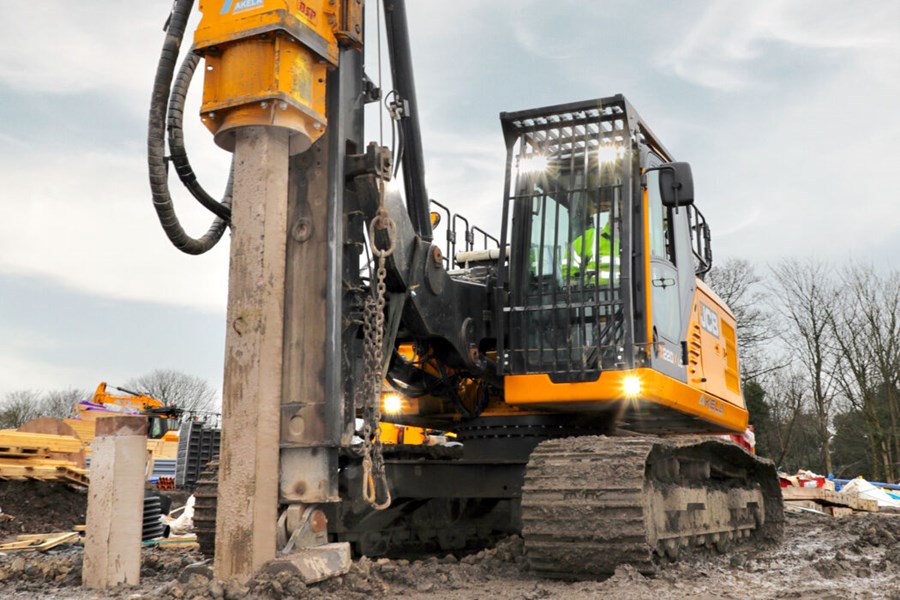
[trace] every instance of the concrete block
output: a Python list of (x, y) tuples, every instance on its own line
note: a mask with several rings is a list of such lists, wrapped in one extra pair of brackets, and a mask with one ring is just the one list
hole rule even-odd
[(350, 571), (351, 561), (350, 545), (346, 542), (324, 544), (316, 547), (304, 548), (286, 555), (282, 555), (266, 564), (263, 568), (264, 572), (274, 575), (283, 571), (287, 571), (298, 574), (306, 584), (322, 581), (345, 574)]
[[(98, 420), (97, 436), (92, 442), (92, 454), (82, 581), (85, 586), (96, 589), (107, 589), (122, 583), (136, 586), (139, 582), (144, 490), (146, 461), (146, 416), (121, 416)], [(100, 428), (99, 421), (109, 421)]]

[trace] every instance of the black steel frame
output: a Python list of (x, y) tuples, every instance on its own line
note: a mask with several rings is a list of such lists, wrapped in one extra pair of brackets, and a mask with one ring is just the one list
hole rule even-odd
[[(648, 147), (667, 159), (670, 155), (622, 95), (601, 99), (501, 114), (501, 121), (507, 146), (507, 161), (501, 241), (502, 248), (510, 243), (510, 258), (500, 257), (498, 286), (502, 288), (504, 301), (497, 314), (499, 363), (501, 374), (548, 373), (553, 381), (586, 381), (596, 379), (603, 368), (633, 368), (635, 364), (635, 336), (642, 340), (647, 337), (642, 325), (635, 331), (635, 312), (643, 310), (634, 304), (635, 291), (641, 289), (643, 274), (631, 250), (644, 239), (632, 224), (639, 212), (641, 194), (640, 175), (642, 147)], [(556, 156), (586, 159), (587, 150), (599, 148), (601, 139), (614, 139), (623, 147), (621, 178), (618, 182), (603, 182), (592, 191), (609, 196), (613, 208), (620, 202), (621, 212), (610, 217), (620, 219), (622, 261), (619, 267), (619, 286), (612, 286), (616, 254), (612, 252), (608, 288), (584, 286), (584, 272), (577, 288), (566, 286), (561, 292), (553, 286), (549, 298), (527, 298), (525, 293), (530, 254), (531, 205), (535, 197), (512, 189), (516, 144), (521, 152), (526, 143), (541, 147), (552, 146)], [(529, 313), (548, 315), (533, 334), (537, 345), (529, 342), (527, 329)], [(543, 326), (561, 325), (566, 334), (565, 343), (560, 343), (560, 336), (549, 340)], [(594, 340), (594, 348), (573, 344), (570, 335), (573, 326), (581, 332), (575, 341)], [(594, 327), (594, 336), (587, 336), (588, 327)], [(540, 209), (546, 207), (546, 191)], [(542, 267), (543, 257), (538, 255), (538, 265)]]

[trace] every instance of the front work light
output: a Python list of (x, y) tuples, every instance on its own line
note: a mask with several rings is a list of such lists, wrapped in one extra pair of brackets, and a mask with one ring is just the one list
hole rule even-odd
[(598, 159), (601, 164), (611, 164), (624, 157), (625, 150), (623, 146), (615, 144), (602, 144), (597, 151)]
[(540, 154), (530, 154), (520, 158), (518, 165), (519, 171), (523, 173), (541, 173), (546, 171), (549, 165), (547, 157)]
[(634, 375), (627, 375), (623, 381), (623, 391), (625, 396), (629, 398), (635, 398), (639, 396), (641, 392), (641, 381), (639, 377)]
[(384, 395), (382, 401), (383, 411), (387, 414), (399, 414), (402, 409), (402, 400), (399, 394), (390, 393)]

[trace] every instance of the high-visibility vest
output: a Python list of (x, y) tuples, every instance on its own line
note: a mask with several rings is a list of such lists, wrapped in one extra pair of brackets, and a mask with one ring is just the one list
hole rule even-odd
[[(571, 251), (566, 251), (563, 257), (561, 268), (563, 278), (570, 280), (580, 280), (583, 269), (585, 283), (595, 283), (601, 285), (608, 284), (610, 275), (611, 259), (611, 243), (610, 226), (607, 222), (600, 234), (599, 245), (595, 241), (596, 227), (590, 227), (580, 236), (572, 242)], [(594, 256), (595, 250), (599, 250), (599, 256)], [(615, 244), (618, 250), (618, 243)]]

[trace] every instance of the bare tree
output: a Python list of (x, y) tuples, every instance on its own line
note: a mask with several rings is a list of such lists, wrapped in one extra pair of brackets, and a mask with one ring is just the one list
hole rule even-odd
[(830, 447), (830, 422), (835, 393), (834, 344), (830, 316), (833, 306), (837, 301), (837, 293), (830, 276), (830, 271), (823, 263), (811, 261), (803, 262), (790, 259), (781, 262), (772, 269), (775, 281), (774, 294), (777, 299), (784, 322), (782, 338), (804, 370), (810, 386), (816, 425), (822, 444), (822, 457), (826, 472), (830, 473), (833, 468)]
[(735, 315), (737, 327), (736, 331), (738, 347), (740, 353), (742, 378), (747, 381), (781, 365), (771, 359), (770, 342), (776, 337), (775, 324), (770, 313), (767, 309), (768, 303), (764, 288), (760, 285), (762, 280), (748, 260), (729, 258), (714, 267), (707, 275), (705, 281), (728, 305)]
[(176, 406), (188, 412), (217, 412), (217, 392), (205, 379), (174, 370), (166, 369), (157, 369), (148, 374), (130, 380), (126, 383), (125, 387), (131, 390), (146, 394), (166, 403)]
[(900, 458), (900, 409), (897, 389), (900, 382), (900, 277), (895, 273), (882, 280), (871, 267), (851, 265), (842, 271), (843, 292), (840, 303), (833, 306), (830, 314), (835, 346), (840, 350), (840, 366), (835, 369), (842, 394), (864, 416), (870, 449), (870, 457), (876, 477), (892, 480), (900, 474), (897, 462)]
[(67, 389), (51, 390), (43, 395), (40, 400), (40, 416), (60, 418), (68, 418), (72, 416), (74, 410), (74, 406), (80, 401), (91, 398), (91, 394), (87, 391), (74, 388), (65, 388)]
[(802, 429), (803, 421), (808, 414), (809, 404), (808, 388), (803, 374), (794, 369), (779, 369), (768, 374), (762, 378), (762, 385), (768, 397), (767, 405), (769, 409), (767, 430), (757, 432), (765, 441), (770, 453), (769, 457), (773, 459), (777, 466), (802, 464), (796, 456), (800, 440), (797, 432)]
[(5, 429), (16, 429), (24, 423), (41, 415), (41, 409), (40, 394), (32, 390), (18, 390), (6, 394), (0, 404), (0, 428)]
[[(898, 398), (898, 386), (900, 386), (900, 274), (895, 272), (884, 278), (877, 278), (870, 267), (856, 272), (868, 274), (865, 278), (874, 285), (866, 288), (867, 294), (862, 297), (866, 329), (869, 333), (872, 352), (881, 390), (883, 390), (890, 426), (891, 467), (886, 474), (892, 481), (900, 475), (900, 398)], [(863, 292), (857, 288), (857, 293)]]

